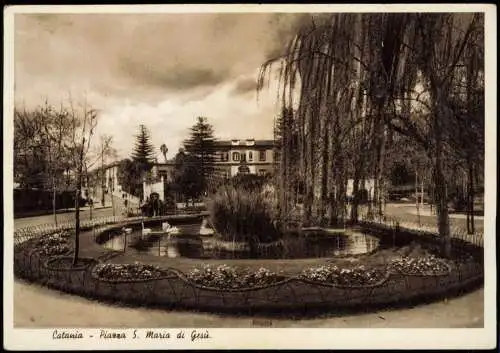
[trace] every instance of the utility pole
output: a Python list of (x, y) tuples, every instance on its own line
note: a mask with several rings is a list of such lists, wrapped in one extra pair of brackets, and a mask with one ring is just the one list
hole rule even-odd
[(421, 177), (421, 206), (423, 210), (424, 202), (424, 179), (425, 178)]

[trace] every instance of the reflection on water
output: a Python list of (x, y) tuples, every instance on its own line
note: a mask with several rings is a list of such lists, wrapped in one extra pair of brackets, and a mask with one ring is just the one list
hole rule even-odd
[(152, 229), (152, 234), (142, 236), (141, 229), (133, 231), (129, 234), (118, 233), (102, 244), (106, 248), (118, 251), (124, 251), (134, 253), (144, 253), (172, 258), (185, 257), (185, 258), (228, 259), (237, 258), (288, 259), (353, 255), (371, 252), (379, 246), (378, 238), (358, 232), (350, 232), (346, 234), (311, 234), (307, 236), (291, 235), (286, 237), (280, 242), (275, 245), (237, 251), (223, 250), (215, 244), (211, 236), (201, 236), (195, 232), (196, 227), (189, 226), (183, 229), (181, 226), (181, 234), (171, 235), (161, 234), (160, 229)]
[(354, 232), (346, 236), (346, 244), (342, 248), (338, 248), (332, 253), (335, 255), (352, 255), (363, 254), (371, 252), (375, 250), (379, 245), (379, 239), (375, 237), (366, 234)]

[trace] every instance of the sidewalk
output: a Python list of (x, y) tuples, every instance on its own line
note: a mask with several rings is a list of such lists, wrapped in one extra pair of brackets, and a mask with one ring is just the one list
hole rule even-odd
[[(430, 206), (425, 204), (424, 203), (423, 208), (421, 205), (419, 210), (417, 212), (417, 209), (415, 205), (409, 206), (411, 205), (407, 205), (404, 207), (407, 207), (407, 212), (414, 215), (418, 215), (419, 212), (421, 216), (429, 216), (436, 217), (435, 209), (431, 210)], [(458, 219), (465, 219), (468, 217), (464, 214), (458, 213), (449, 213), (449, 217), (451, 218)], [(475, 215), (474, 214), (474, 218), (478, 220), (483, 220), (485, 216)]]
[[(40, 216), (53, 215), (53, 210), (39, 210), (41, 211), (37, 211), (27, 212), (20, 216), (16, 216), (13, 218), (18, 219), (27, 218)], [(55, 214), (59, 214), (72, 213), (76, 211), (76, 208), (72, 207), (73, 208), (57, 209)], [(92, 208), (93, 210), (97, 210), (105, 208), (111, 208), (112, 206), (110, 202), (108, 205), (102, 206), (99, 202), (95, 202), (95, 203)], [(80, 207), (80, 211), (83, 211), (90, 210), (91, 207), (88, 205)]]
[(216, 314), (181, 311), (170, 311), (158, 309), (121, 307), (102, 303), (48, 289), (22, 281), (15, 281), (13, 286), (14, 294), (14, 328), (42, 328), (65, 327), (85, 328), (98, 327), (121, 328), (160, 328), (183, 327), (232, 328), (264, 328), (412, 328), (484, 328), (484, 290), (480, 289), (462, 296), (411, 308), (378, 311), (368, 313), (350, 314), (341, 316), (334, 313), (327, 313), (322, 317), (310, 319), (274, 318), (242, 316), (221, 316)]
[[(27, 227), (54, 224), (54, 216), (51, 212), (50, 214), (43, 214), (34, 216), (19, 218), (14, 218), (14, 230), (16, 230)], [(92, 213), (92, 218), (105, 217), (112, 216), (113, 212), (111, 206), (107, 207), (93, 208)], [(58, 222), (64, 222), (73, 221), (75, 218), (74, 208), (72, 211), (65, 212), (57, 214)], [(90, 207), (85, 207), (81, 208), (80, 219), (82, 221), (90, 219)], [(115, 210), (115, 214), (119, 214), (119, 211)]]

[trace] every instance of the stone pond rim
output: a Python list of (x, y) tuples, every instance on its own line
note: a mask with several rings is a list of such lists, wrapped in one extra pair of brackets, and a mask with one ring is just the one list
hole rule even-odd
[[(305, 282), (294, 278), (277, 285), (272, 285), (262, 288), (231, 291), (203, 288), (188, 281), (181, 275), (163, 279), (153, 279), (141, 282), (126, 280), (112, 283), (93, 278), (92, 271), (95, 266), (90, 265), (85, 269), (67, 270), (54, 268), (50, 270), (41, 264), (54, 258), (34, 253), (28, 260), (21, 249), (17, 249), (14, 258), (16, 274), (67, 292), (97, 299), (131, 304), (135, 305), (234, 313), (256, 312), (281, 312), (285, 314), (298, 310), (356, 308), (362, 308), (382, 306), (391, 307), (397, 303), (408, 303), (412, 305), (431, 299), (443, 298), (454, 293), (462, 293), (483, 284), (484, 265), (482, 259), (483, 248), (469, 243), (468, 252), (474, 257), (474, 261), (461, 263), (446, 275), (432, 276), (428, 275), (392, 274), (382, 283), (376, 287), (346, 288), (318, 283)], [(398, 237), (418, 239), (423, 242), (436, 241), (435, 235), (400, 228)], [(383, 238), (393, 238), (394, 229), (381, 225), (363, 223), (361, 227)], [(198, 215), (176, 218), (186, 220), (202, 216)], [(125, 224), (120, 223), (111, 227), (120, 228)], [(454, 241), (453, 246), (461, 246)]]

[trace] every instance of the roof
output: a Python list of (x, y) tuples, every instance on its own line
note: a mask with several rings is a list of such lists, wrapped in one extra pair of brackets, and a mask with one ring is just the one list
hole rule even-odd
[(275, 142), (272, 140), (256, 140), (255, 143), (255, 145), (260, 146), (267, 146), (271, 145), (274, 146)]
[[(234, 140), (241, 141), (254, 141), (254, 144), (250, 145), (245, 145), (243, 144), (238, 146), (259, 146), (261, 147), (274, 146), (274, 141), (272, 140), (264, 140), (244, 139), (236, 139)], [(216, 140), (215, 143), (216, 146), (228, 146), (228, 147), (233, 145), (232, 141), (235, 141), (233, 140)]]
[(162, 163), (158, 163), (158, 162), (153, 164), (153, 166), (160, 167), (160, 168), (162, 167), (166, 167), (175, 166), (175, 161), (173, 160), (167, 160), (167, 161)]
[(121, 164), (122, 160), (116, 160), (118, 161), (114, 161), (104, 166), (106, 168), (108, 168), (120, 165), (120, 162)]

